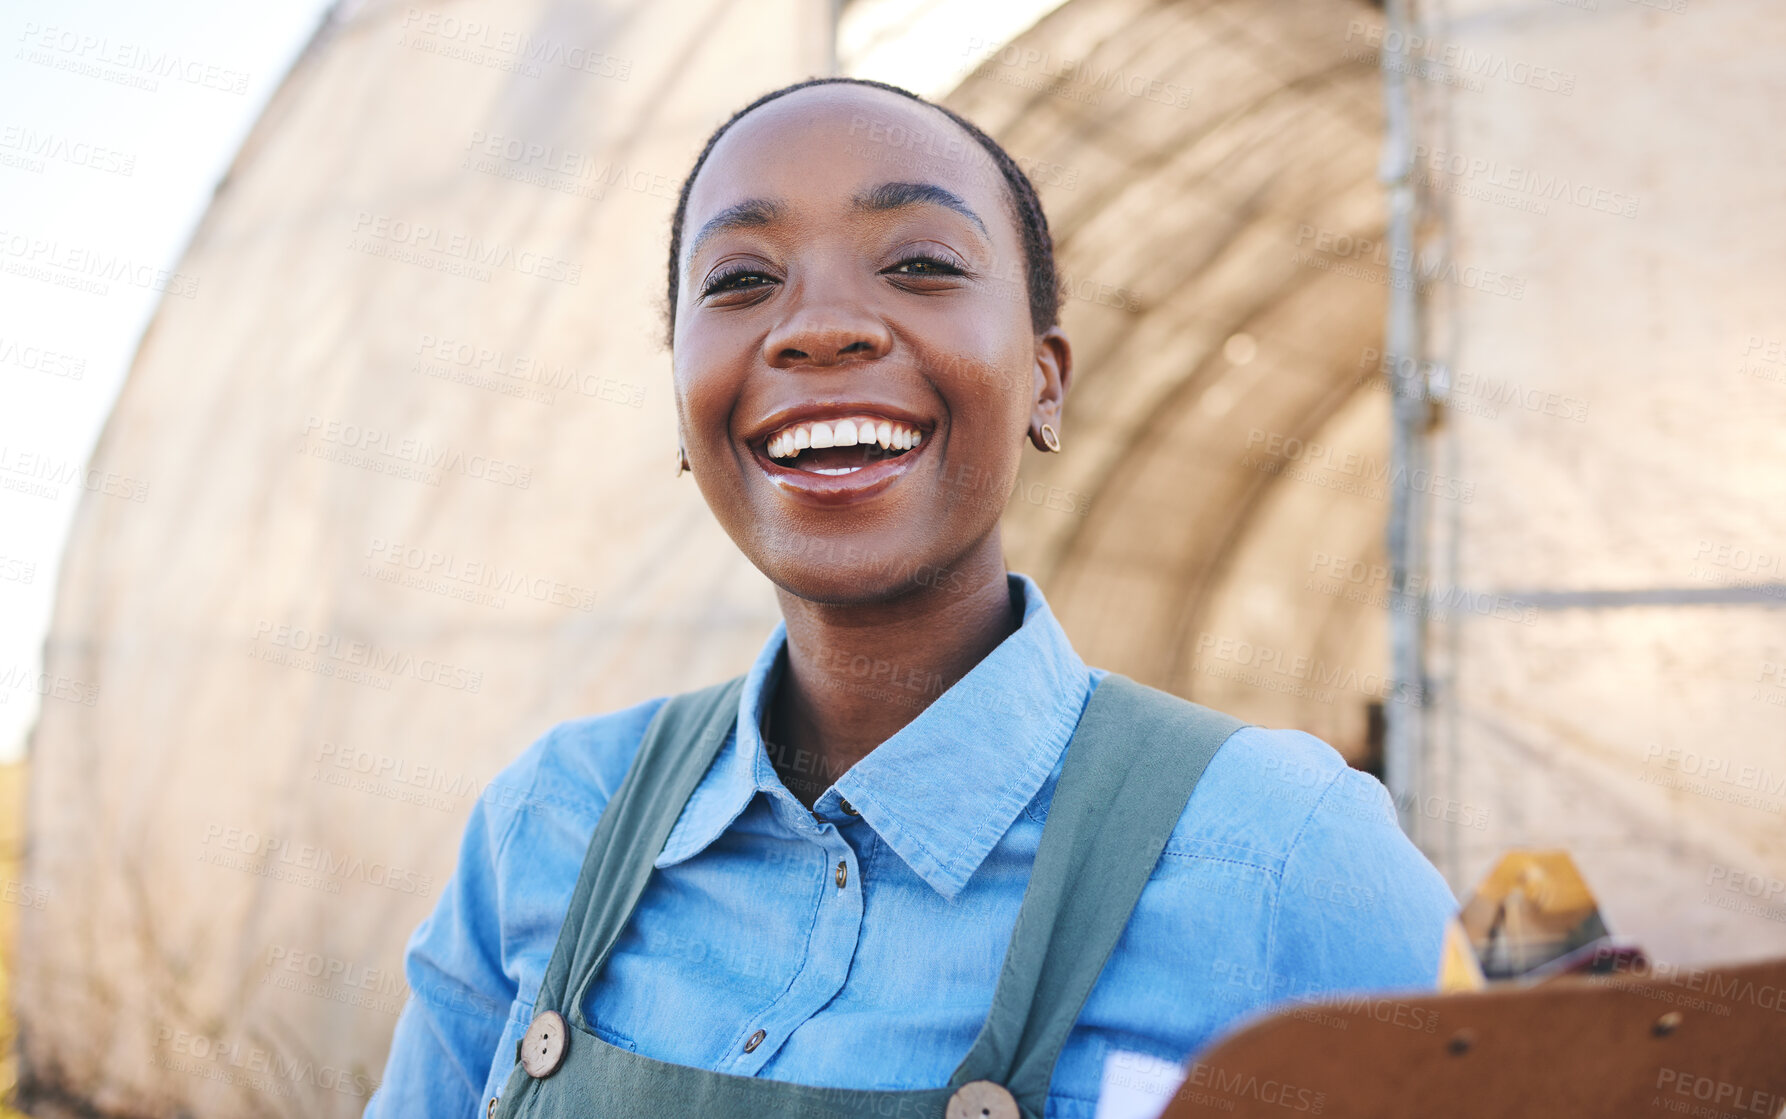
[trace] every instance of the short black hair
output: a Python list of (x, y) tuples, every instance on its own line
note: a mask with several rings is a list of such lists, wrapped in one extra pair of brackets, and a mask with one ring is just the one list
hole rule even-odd
[(952, 120), (980, 145), (1004, 177), (1019, 224), (1024, 250), (1028, 300), (1033, 329), (1038, 334), (1057, 323), (1061, 296), (1048, 224), (1035, 189), (1022, 169), (994, 139), (956, 112), (899, 86), (867, 79), (844, 77), (821, 77), (804, 80), (767, 92), (736, 112), (711, 134), (682, 184), (673, 218), (669, 250), (665, 342), (672, 345), (679, 286), (679, 260), (687, 205), (694, 181), (718, 141), (736, 122), (759, 107), (798, 90), (825, 84), (850, 84), (888, 91), (936, 109)]

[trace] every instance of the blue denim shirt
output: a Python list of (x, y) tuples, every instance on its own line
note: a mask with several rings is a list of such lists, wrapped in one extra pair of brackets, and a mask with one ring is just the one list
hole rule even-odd
[[(779, 675), (786, 625), (777, 624), (748, 673), (735, 730), (685, 806), (585, 1010), (605, 1041), (655, 1058), (733, 1074), (864, 1090), (943, 1086), (984, 1022), (1070, 736), (1101, 670), (1083, 664), (1029, 576), (1009, 574), (1024, 603), (1022, 626), (906, 726), (834, 780), (809, 812), (778, 778), (760, 733), (762, 705)], [(1457, 906), (1443, 879), (1399, 830), (1387, 790), (1305, 732), (1246, 728), (1223, 745), (1197, 786), (1055, 1066), (1047, 1116), (1092, 1119), (1105, 1056), (1119, 1050), (1178, 1061), (1272, 1003), (1353, 989), (1434, 989), (1444, 924)], [(620, 711), (559, 723), (499, 774), (473, 808), (450, 882), (407, 944), (404, 965), (412, 996), (398, 1020), (383, 1080), (365, 1115), (473, 1119), (508, 1080), (593, 830), (664, 696)], [(916, 697), (923, 684), (864, 661), (861, 686)]]

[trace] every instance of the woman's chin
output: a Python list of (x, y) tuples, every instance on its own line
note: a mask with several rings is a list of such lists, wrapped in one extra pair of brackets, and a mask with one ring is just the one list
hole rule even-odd
[(949, 590), (949, 575), (936, 568), (904, 563), (885, 564), (870, 556), (858, 556), (856, 562), (758, 564), (760, 570), (783, 592), (810, 603), (839, 606), (864, 606), (893, 603), (911, 596), (937, 590)]

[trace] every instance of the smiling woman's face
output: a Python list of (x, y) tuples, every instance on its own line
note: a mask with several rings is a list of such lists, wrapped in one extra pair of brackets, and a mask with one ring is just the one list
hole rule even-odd
[(1057, 327), (1038, 334), (1031, 323), (1022, 240), (1003, 177), (970, 136), (933, 108), (884, 91), (842, 84), (811, 87), (774, 100), (736, 122), (711, 151), (689, 195), (673, 339), (674, 377), (683, 443), (704, 497), (738, 547), (780, 588), (816, 603), (883, 602), (920, 589), (969, 561), (1002, 559), (996, 523), (1013, 486), (1025, 435), (1045, 421), (1059, 428), (1059, 407), (1070, 371), (1070, 351)]

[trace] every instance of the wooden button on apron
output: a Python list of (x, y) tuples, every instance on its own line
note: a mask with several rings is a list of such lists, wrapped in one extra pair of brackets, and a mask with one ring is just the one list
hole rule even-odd
[(766, 1036), (766, 1032), (762, 1029), (758, 1029), (748, 1038), (744, 1046), (745, 1053), (753, 1052), (759, 1046)]
[(964, 1084), (952, 1094), (946, 1108), (946, 1119), (1020, 1119), (1020, 1111), (1014, 1098), (1004, 1086), (988, 1080), (978, 1080)]
[(858, 816), (861, 814), (847, 800), (840, 797), (840, 808), (846, 814), (852, 816)]
[(498, 1097), (492, 1096), (488, 1102), (486, 1112), (488, 1119), (493, 1119), (498, 1105)]
[(549, 1076), (559, 1068), (565, 1055), (568, 1030), (564, 1019), (556, 1011), (546, 1010), (534, 1018), (522, 1040), (520, 1059), (522, 1066), (530, 1076), (537, 1079)]

